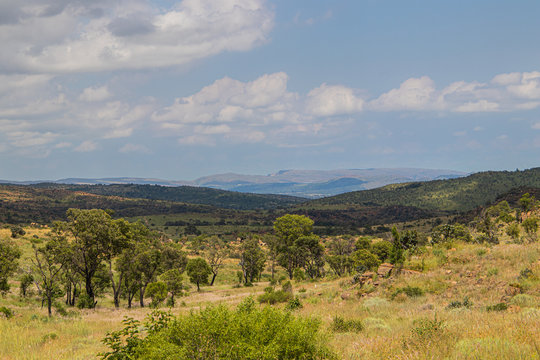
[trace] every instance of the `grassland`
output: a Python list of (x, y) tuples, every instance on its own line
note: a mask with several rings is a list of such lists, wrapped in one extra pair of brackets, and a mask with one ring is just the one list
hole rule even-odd
[[(415, 270), (385, 279), (377, 277), (361, 286), (353, 282), (351, 278), (334, 278), (330, 275), (318, 281), (293, 281), (294, 290), (304, 307), (296, 311), (297, 316), (312, 316), (320, 319), (334, 349), (341, 359), (540, 359), (540, 242), (513, 243), (500, 228), (501, 245), (488, 245), (457, 242), (425, 248), (409, 256), (404, 268)], [(0, 306), (10, 307), (16, 315), (10, 319), (0, 318), (0, 359), (95, 359), (98, 352), (105, 350), (101, 340), (108, 331), (119, 329), (124, 315), (141, 319), (151, 310), (140, 308), (114, 310), (110, 297), (100, 298), (97, 310), (68, 309), (68, 316), (56, 315), (50, 320), (37, 299), (21, 299), (17, 293), (17, 283), (13, 282), (13, 291), (0, 300)], [(221, 303), (234, 306), (247, 296), (258, 296), (268, 284), (268, 270), (263, 275), (263, 280), (252, 287), (235, 287), (238, 264), (236, 259), (228, 259), (214, 287), (204, 287), (199, 294), (194, 287), (171, 311), (176, 315)], [(26, 236), (16, 239), (23, 252), (23, 266), (28, 263), (32, 244), (47, 233), (46, 227), (26, 228)], [(336, 332), (331, 329), (336, 317), (359, 320), (364, 328), (359, 332)], [(509, 307), (503, 311), (487, 310), (492, 306), (503, 302)], [(6, 228), (0, 231), (0, 237), (6, 238), (10, 235)], [(407, 295), (406, 288), (420, 290)], [(525, 268), (531, 271), (528, 276), (523, 276)]]

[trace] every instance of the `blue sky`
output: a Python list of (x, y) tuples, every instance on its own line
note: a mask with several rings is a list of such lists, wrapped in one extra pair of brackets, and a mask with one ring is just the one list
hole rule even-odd
[(203, 175), (225, 172), (267, 174), (282, 169), (317, 169), (395, 167), (443, 168), (468, 171), (526, 168), (540, 166), (540, 33), (539, 1), (389, 1), (256, 0), (112, 1), (24, 0), (15, 2), (0, 0), (0, 159), (0, 179), (56, 179), (66, 177), (96, 177), (129, 176), (190, 180)]

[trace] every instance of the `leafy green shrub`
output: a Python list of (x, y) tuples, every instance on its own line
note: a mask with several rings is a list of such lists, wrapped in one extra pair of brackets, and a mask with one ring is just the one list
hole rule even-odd
[(374, 243), (371, 248), (371, 252), (377, 256), (383, 262), (388, 260), (392, 251), (392, 244), (388, 241), (381, 241)]
[(416, 297), (423, 296), (424, 294), (424, 290), (420, 289), (422, 288), (410, 286), (409, 285), (405, 287), (398, 288), (392, 293), (391, 298), (392, 299), (396, 298), (399, 294), (403, 293), (409, 297)]
[(292, 283), (289, 281), (287, 281), (282, 283), (282, 291), (287, 292), (292, 294), (293, 290)]
[(4, 314), (2, 315), (5, 316), (6, 319), (8, 319), (12, 318), (14, 314), (12, 310), (4, 306), (0, 307), (0, 314)]
[(146, 295), (152, 299), (150, 306), (154, 308), (158, 308), (160, 304), (164, 301), (168, 294), (167, 287), (167, 283), (160, 281), (148, 284), (146, 292)]
[(357, 332), (355, 333), (361, 332), (364, 328), (363, 324), (362, 324), (361, 320), (357, 319), (349, 319), (347, 320), (340, 316), (335, 316), (331, 325), (331, 330), (334, 332)]
[(265, 293), (258, 297), (258, 301), (261, 303), (266, 303), (272, 305), (277, 303), (281, 303), (290, 301), (293, 297), (292, 292), (285, 291), (281, 290), (276, 291), (271, 287), (265, 288)]
[(381, 262), (378, 257), (369, 251), (365, 249), (361, 249), (354, 252), (351, 257), (353, 261), (354, 266), (359, 273), (362, 273), (369, 270), (375, 269), (379, 266)]
[[(235, 360), (306, 359), (336, 359), (319, 330), (321, 322), (310, 318), (297, 318), (289, 312), (269, 307), (258, 309), (250, 297), (241, 303), (235, 311), (224, 306), (210, 307), (203, 310), (174, 318), (167, 319), (160, 326), (154, 327), (155, 320), (150, 319), (142, 329), (137, 320), (129, 319), (124, 320), (125, 327), (120, 331), (108, 334), (104, 341), (112, 350), (101, 355), (102, 359), (114, 360), (121, 359), (227, 359)], [(141, 334), (143, 328), (147, 334)]]
[(82, 309), (86, 308), (91, 309), (95, 307), (95, 302), (93, 302), (91, 298), (86, 294), (82, 294), (77, 301), (77, 305), (76, 303), (77, 308)]
[(468, 297), (466, 297), (462, 300), (464, 301), (453, 301), (448, 304), (447, 309), (453, 309), (460, 308), (465, 307), (463, 308), (468, 308), (472, 307), (473, 304)]
[(294, 310), (301, 309), (303, 306), (299, 298), (297, 297), (294, 298), (290, 300), (289, 301), (286, 307), (286, 309), (290, 310)]
[(508, 309), (508, 305), (505, 303), (503, 302), (488, 306), (486, 308), (487, 311), (505, 311)]

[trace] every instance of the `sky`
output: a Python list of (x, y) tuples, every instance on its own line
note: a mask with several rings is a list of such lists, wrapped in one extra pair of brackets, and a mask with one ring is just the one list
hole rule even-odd
[(540, 1), (339, 0), (151, 0), (0, 0), (0, 179), (19, 180), (56, 179), (71, 177), (137, 177), (186, 180), (218, 173), (268, 174), (283, 169), (319, 169), (416, 167), (467, 171), (526, 169), (540, 165)]

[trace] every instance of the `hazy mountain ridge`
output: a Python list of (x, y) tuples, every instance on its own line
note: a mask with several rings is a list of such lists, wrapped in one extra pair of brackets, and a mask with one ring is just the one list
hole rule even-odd
[(68, 178), (51, 181), (10, 181), (0, 180), (0, 183), (8, 183), (24, 185), (28, 185), (46, 182), (61, 184), (88, 185), (136, 184), (141, 185), (157, 185), (173, 187), (184, 186), (192, 186), (205, 187), (247, 193), (288, 195), (311, 198), (318, 198), (336, 195), (352, 191), (372, 189), (390, 184), (462, 177), (468, 174), (459, 171), (449, 170), (406, 168), (381, 168), (379, 169), (349, 169), (327, 170), (281, 170), (275, 173), (266, 175), (248, 175), (232, 173), (217, 174), (199, 178), (192, 181), (182, 180), (167, 180), (152, 178), (121, 177), (113, 178)]

